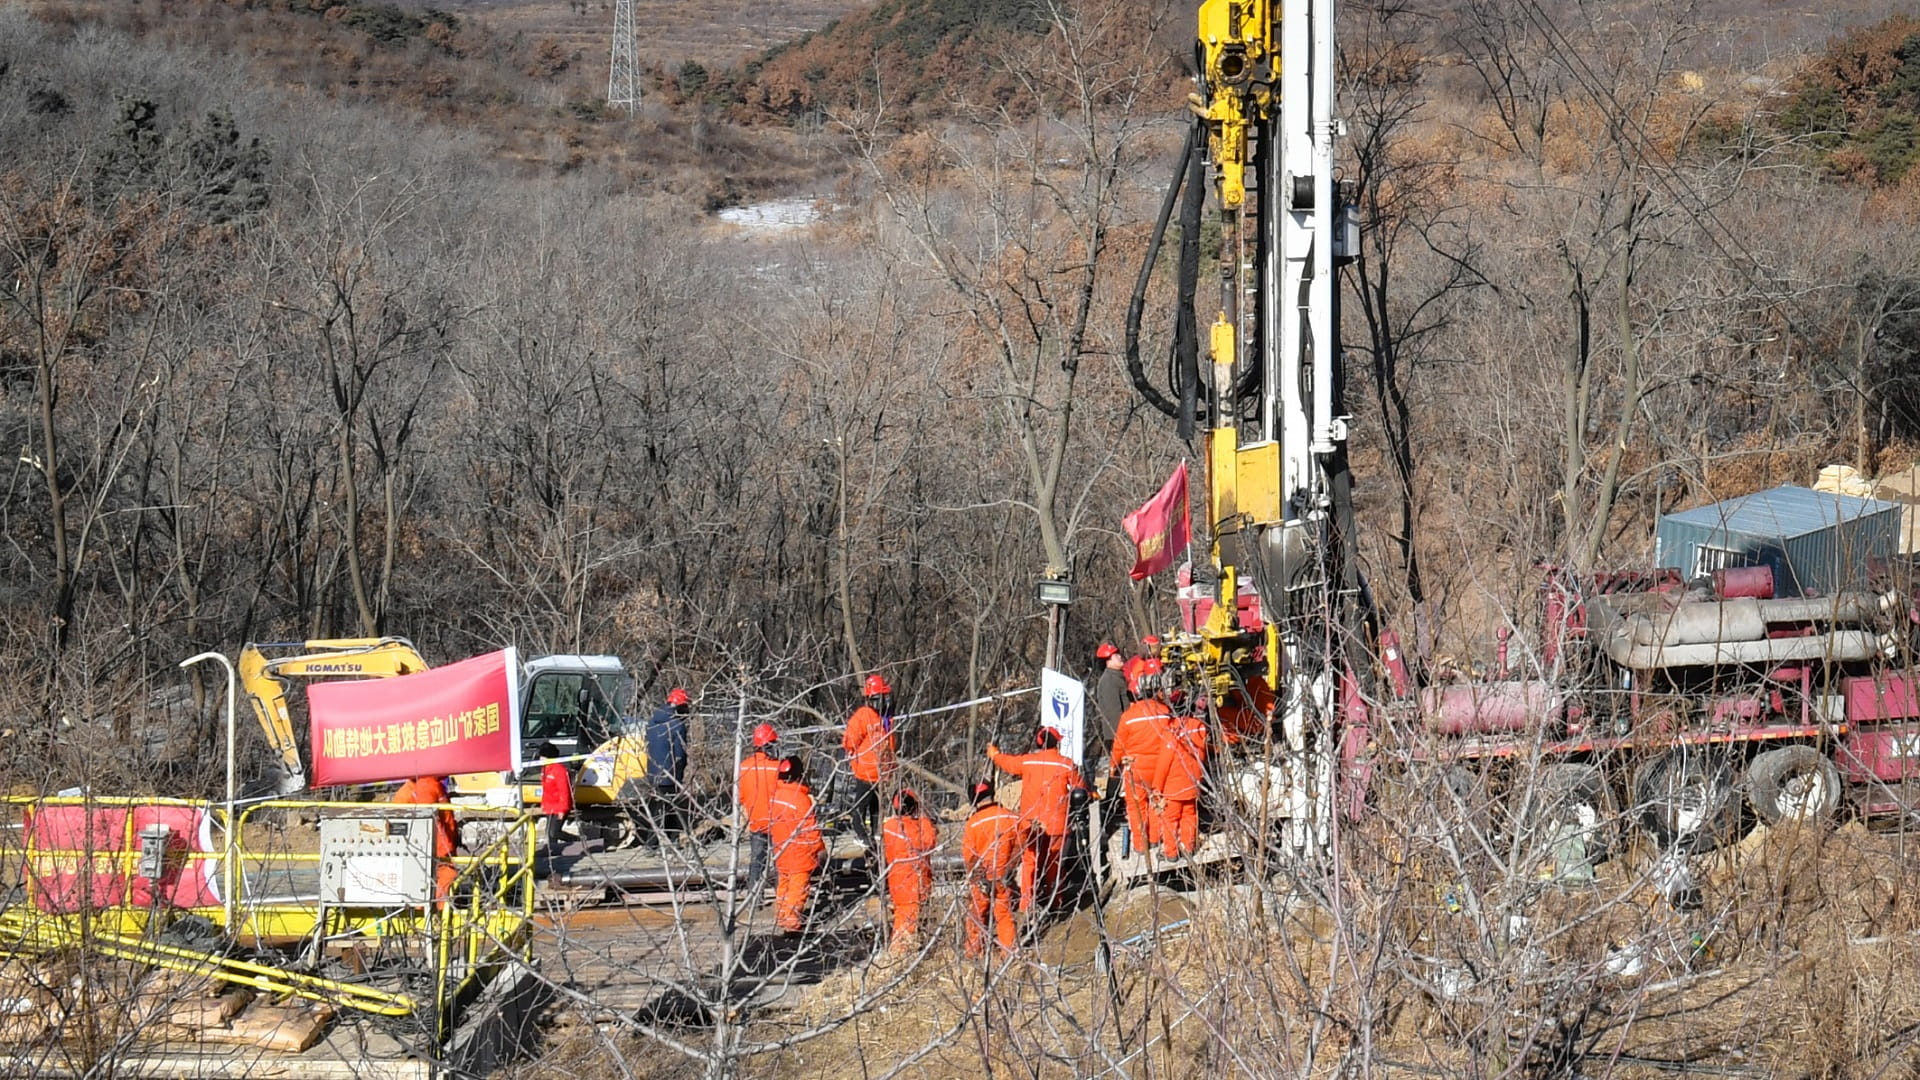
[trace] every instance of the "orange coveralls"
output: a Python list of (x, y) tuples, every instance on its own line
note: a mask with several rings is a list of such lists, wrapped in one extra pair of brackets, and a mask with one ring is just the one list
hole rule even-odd
[(889, 899), (893, 909), (893, 929), (889, 948), (895, 952), (908, 952), (917, 934), (921, 908), (931, 894), (933, 883), (930, 855), (938, 844), (936, 828), (932, 820), (923, 814), (905, 815), (890, 816), (883, 825), (883, 843)]
[(1021, 824), (1016, 814), (995, 802), (977, 809), (966, 823), (963, 842), (963, 859), (969, 879), (970, 901), (965, 948), (968, 956), (977, 957), (984, 952), (984, 936), (991, 911), (996, 939), (1003, 949), (1012, 950), (1016, 941), (1010, 886), (1021, 844)]
[(878, 850), (883, 800), (881, 790), (883, 780), (892, 782), (895, 765), (896, 740), (886, 719), (873, 707), (863, 704), (851, 714), (843, 735), (842, 747), (848, 753), (850, 766), (855, 782), (855, 800), (851, 809), (852, 822), (871, 856)]
[(1160, 839), (1159, 815), (1152, 804), (1153, 781), (1165, 742), (1164, 731), (1172, 719), (1172, 712), (1158, 699), (1148, 698), (1132, 703), (1121, 713), (1114, 739), (1111, 762), (1112, 774), (1124, 776), (1127, 814), (1133, 837), (1133, 849), (1137, 852), (1145, 851)]
[(806, 907), (811, 879), (826, 851), (815, 813), (813, 799), (805, 784), (788, 781), (776, 783), (770, 802), (770, 835), (777, 874), (775, 920), (780, 931), (798, 932), (804, 929)]
[(852, 713), (844, 731), (842, 747), (848, 753), (851, 770), (855, 778), (871, 784), (878, 784), (884, 775), (890, 777), (893, 770), (896, 739), (879, 712), (870, 706), (862, 705)]
[[(778, 761), (762, 751), (756, 751), (742, 760), (739, 768), (737, 800), (744, 813), (750, 848), (749, 880), (751, 888), (763, 888), (766, 865), (770, 850), (770, 804), (777, 783)], [(758, 903), (759, 896), (756, 891), (753, 902)]]
[(1075, 763), (1055, 749), (1041, 749), (1025, 754), (990, 753), (990, 759), (998, 769), (1021, 778), (1022, 786), (1019, 814), (1025, 836), (1020, 869), (1020, 911), (1029, 912), (1039, 894), (1043, 908), (1052, 908), (1058, 899), (1061, 865), (1072, 791), (1086, 789)]
[[(458, 833), (452, 810), (442, 810), (435, 813), (433, 849), (435, 861), (436, 896), (444, 901), (449, 895), (459, 871), (449, 862), (456, 849)], [(439, 805), (447, 802), (447, 796), (439, 777), (427, 776), (404, 782), (391, 799), (392, 803), (398, 805)]]
[(1204, 721), (1193, 715), (1183, 715), (1172, 719), (1165, 730), (1165, 739), (1154, 779), (1154, 787), (1162, 799), (1161, 824), (1164, 855), (1170, 859), (1193, 853), (1197, 842), (1197, 806), (1208, 739), (1208, 729)]

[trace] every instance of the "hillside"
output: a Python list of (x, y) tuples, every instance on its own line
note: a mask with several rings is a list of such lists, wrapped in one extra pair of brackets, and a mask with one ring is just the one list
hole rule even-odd
[[(806, 35), (866, 6), (866, 0), (791, 0), (783, 3), (719, 0), (693, 4), (655, 0), (635, 0), (636, 52), (642, 64), (672, 73), (688, 59), (707, 67), (726, 67)], [(427, 5), (479, 20), (498, 32), (531, 40), (552, 39), (604, 72), (613, 19), (610, 6), (600, 0), (441, 0)]]
[[(565, 5), (398, 4), (361, 0), (317, 4), (280, 0), (236, 6), (221, 0), (183, 0), (163, 5), (135, 5), (106, 0), (34, 0), (32, 8), (47, 24), (75, 31), (84, 26), (111, 28), (138, 40), (230, 57), (246, 65), (260, 85), (281, 87), (284, 94), (391, 107), (485, 141), (500, 158), (536, 173), (564, 173), (590, 164), (607, 170), (612, 183), (631, 190), (662, 193), (702, 207), (801, 183), (819, 167), (818, 151), (777, 130), (753, 134), (653, 99), (678, 99), (671, 75), (654, 68), (640, 73), (648, 102), (632, 117), (606, 108), (609, 26), (610, 14), (585, 4), (570, 11)], [(785, 21), (739, 22), (740, 13), (724, 6), (708, 11), (709, 21), (677, 22), (689, 43), (723, 40), (745, 26), (752, 49), (777, 41), (794, 26)], [(676, 73), (687, 57), (677, 44), (660, 54), (660, 63)], [(655, 5), (649, 17), (664, 21), (666, 5)]]

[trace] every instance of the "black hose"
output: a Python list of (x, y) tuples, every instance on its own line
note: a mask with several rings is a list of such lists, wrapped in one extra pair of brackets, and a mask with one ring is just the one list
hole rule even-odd
[(1125, 330), (1125, 360), (1132, 383), (1147, 402), (1166, 415), (1177, 418), (1181, 415), (1180, 404), (1162, 393), (1148, 379), (1140, 359), (1139, 346), (1140, 326), (1151, 275), (1164, 239), (1165, 232), (1193, 161), (1199, 157), (1202, 122), (1197, 119), (1189, 128), (1181, 154), (1179, 168), (1163, 199), (1129, 305)]
[[(1202, 155), (1196, 152), (1188, 154), (1184, 187), (1185, 195), (1180, 209), (1181, 247), (1177, 270), (1177, 303), (1175, 331), (1170, 359), (1172, 383), (1179, 398), (1178, 435), (1184, 441), (1191, 441), (1198, 407), (1200, 380), (1198, 361), (1198, 338), (1195, 307), (1200, 254), (1200, 224), (1205, 202), (1204, 163)], [(1191, 130), (1198, 133), (1200, 126), (1197, 121)]]

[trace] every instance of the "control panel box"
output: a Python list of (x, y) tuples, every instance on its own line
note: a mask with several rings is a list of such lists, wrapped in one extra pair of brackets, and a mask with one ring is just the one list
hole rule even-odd
[(322, 904), (340, 906), (399, 906), (426, 904), (434, 894), (432, 810), (413, 812), (389, 805), (373, 811), (328, 815), (320, 821), (320, 883)]

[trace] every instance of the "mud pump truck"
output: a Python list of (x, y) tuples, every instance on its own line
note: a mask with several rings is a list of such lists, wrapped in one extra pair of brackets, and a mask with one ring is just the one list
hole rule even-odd
[[(1129, 312), (1125, 341), (1130, 375), (1143, 397), (1175, 421), (1183, 440), (1202, 434), (1205, 463), (1205, 515), (1211, 567), (1182, 589), (1183, 625), (1163, 643), (1164, 678), (1203, 690), (1217, 722), (1243, 751), (1225, 770), (1227, 785), (1249, 812), (1286, 823), (1280, 834), (1291, 849), (1322, 848), (1330, 842), (1339, 762), (1366, 742), (1361, 680), (1369, 673), (1369, 595), (1351, 556), (1354, 531), (1336, 271), (1358, 247), (1350, 196), (1333, 176), (1334, 141), (1342, 129), (1334, 114), (1334, 0), (1205, 0), (1198, 9), (1193, 120), (1176, 177), (1166, 192)], [(1139, 354), (1146, 286), (1176, 207), (1179, 215), (1179, 294), (1165, 391), (1149, 380)], [(1218, 217), (1219, 248), (1209, 253), (1219, 280), (1217, 303), (1199, 307), (1202, 219), (1209, 207)], [(1212, 314), (1202, 364), (1198, 314)]]

